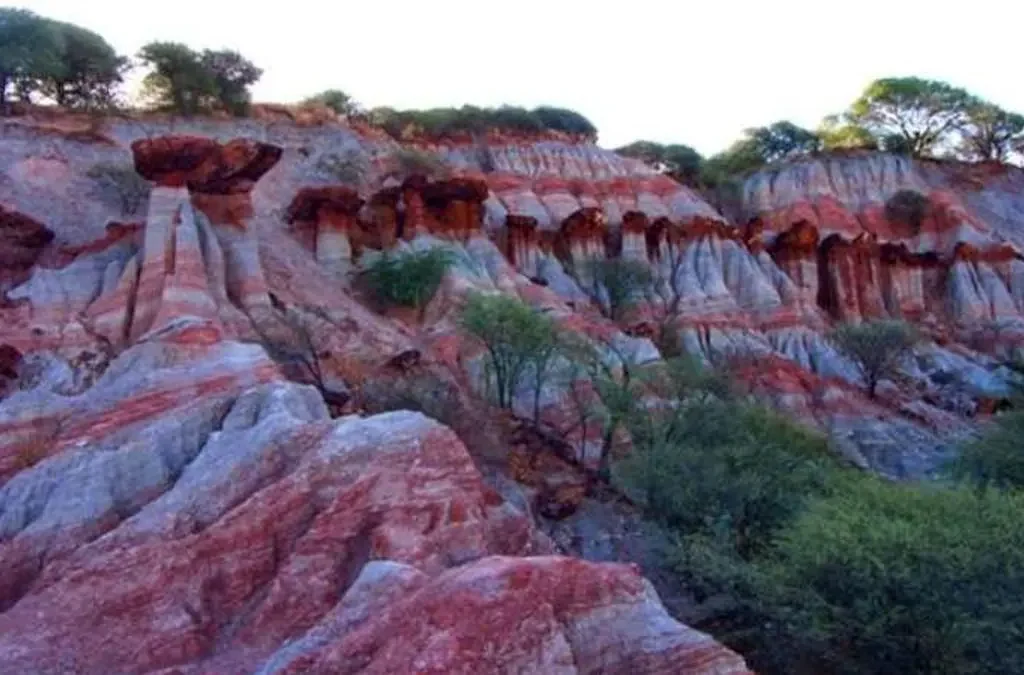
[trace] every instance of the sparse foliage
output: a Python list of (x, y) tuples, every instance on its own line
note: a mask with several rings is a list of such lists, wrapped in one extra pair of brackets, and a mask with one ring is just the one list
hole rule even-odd
[(328, 89), (304, 100), (302, 104), (309, 105), (324, 105), (340, 115), (347, 117), (355, 115), (362, 111), (361, 107), (352, 97), (342, 90), (336, 89)]
[(637, 141), (628, 145), (618, 148), (614, 151), (621, 155), (641, 160), (683, 184), (692, 185), (698, 184), (704, 159), (697, 151), (687, 145), (677, 144), (664, 145), (649, 141)]
[(966, 159), (976, 161), (1005, 161), (1010, 155), (1024, 140), (1024, 115), (1009, 112), (989, 102), (977, 102), (967, 109), (967, 120), (962, 132), (962, 138), (960, 146), (960, 155)]
[[(943, 82), (912, 77), (882, 79), (872, 82), (852, 105), (847, 114), (852, 122), (866, 129), (879, 139), (894, 134), (902, 139), (904, 148), (911, 154), (918, 157), (933, 154), (939, 145), (947, 142), (953, 132), (963, 127), (968, 119), (968, 110), (978, 101), (966, 91)], [(886, 143), (886, 150), (894, 151), (891, 143)]]
[(503, 295), (491, 295), (473, 294), (469, 299), (462, 313), (461, 324), (465, 331), (480, 341), (486, 349), (485, 370), (489, 391), (496, 404), (503, 409), (512, 409), (516, 395), (522, 387), (530, 385), (534, 396), (534, 414), (538, 417), (539, 395), (554, 361), (559, 341), (559, 333), (553, 319), (516, 299)]
[(118, 205), (124, 215), (134, 215), (138, 213), (148, 197), (152, 185), (136, 172), (132, 166), (109, 163), (100, 163), (93, 166), (87, 171), (87, 175), (94, 181), (101, 196)]
[(447, 168), (441, 160), (431, 152), (409, 147), (402, 147), (395, 150), (392, 156), (400, 174), (404, 176), (420, 175), (430, 178), (438, 178), (447, 174)]
[(877, 320), (857, 324), (846, 323), (839, 326), (831, 333), (830, 338), (833, 344), (857, 366), (866, 384), (869, 397), (875, 398), (878, 381), (899, 372), (902, 360), (910, 353), (916, 341), (916, 334), (912, 327), (902, 321), (888, 320)]
[(316, 165), (318, 172), (335, 182), (351, 186), (358, 187), (362, 185), (370, 170), (370, 165), (364, 154), (357, 150), (351, 149), (341, 153), (326, 153), (320, 156)]
[(613, 258), (589, 260), (585, 263), (580, 275), (585, 291), (599, 308), (604, 316), (615, 322), (621, 321), (629, 310), (642, 298), (653, 282), (652, 271), (646, 261), (626, 259), (617, 257)]
[(384, 252), (369, 263), (366, 270), (366, 277), (375, 294), (383, 300), (391, 304), (406, 307), (410, 307), (422, 312), (439, 287), (447, 270), (454, 262), (454, 257), (448, 249), (432, 248), (420, 251)]

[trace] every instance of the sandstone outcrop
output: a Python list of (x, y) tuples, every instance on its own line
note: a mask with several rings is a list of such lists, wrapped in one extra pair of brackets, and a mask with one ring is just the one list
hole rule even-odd
[[(656, 357), (648, 341), (627, 337), (596, 317), (576, 313), (562, 298), (575, 284), (554, 251), (562, 226), (546, 228), (538, 246), (557, 282), (547, 289), (524, 278), (486, 235), (496, 199), (485, 180), (469, 175), (434, 181), (414, 178), (362, 194), (315, 179), (294, 139), (207, 141), (186, 125), (185, 136), (152, 133), (132, 144), (134, 164), (154, 185), (140, 223), (112, 213), (73, 178), (55, 184), (66, 193), (52, 204), (51, 238), (40, 242), (0, 312), (6, 393), (0, 403), (0, 643), (0, 671), (51, 673), (400, 672), (747, 673), (742, 658), (671, 618), (637, 568), (562, 558), (525, 513), (483, 480), (459, 434), (422, 414), (406, 411), (333, 417), (325, 401), (337, 386), (357, 393), (340, 407), (353, 412), (370, 385), (417, 375), (450, 387), (463, 400), (471, 392), (479, 360), (453, 327), (454, 310), (469, 291), (513, 293), (552, 313), (559, 321)], [(419, 329), (367, 310), (349, 290), (344, 270), (358, 249), (354, 245), (403, 251), (444, 244), (459, 251), (458, 260)], [(37, 222), (39, 193), (21, 155), (32, 134), (27, 128), (14, 154), (0, 147), (0, 172), (15, 189), (0, 198)], [(523, 154), (519, 161), (587, 175), (574, 150), (555, 156)], [(70, 177), (95, 160), (74, 141), (60, 164)], [(285, 378), (312, 363), (320, 374), (311, 387)], [(101, 151), (126, 158), (129, 129), (110, 131), (123, 145)], [(603, 231), (601, 212), (582, 211), (582, 224)], [(544, 391), (543, 410), (558, 412), (561, 393)], [(578, 486), (568, 486), (551, 504), (579, 500)]]

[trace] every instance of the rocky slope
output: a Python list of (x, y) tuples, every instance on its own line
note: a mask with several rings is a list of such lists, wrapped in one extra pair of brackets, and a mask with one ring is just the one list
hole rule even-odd
[[(927, 164), (881, 155), (822, 158), (755, 175), (745, 185), (741, 219), (731, 223), (695, 193), (631, 160), (568, 137), (523, 138), (501, 133), (417, 142), (448, 165), (448, 177), (407, 176), (399, 146), (378, 131), (266, 112), (250, 120), (90, 119), (40, 114), (4, 121), (0, 158), (0, 253), (4, 258), (0, 359), (5, 390), (0, 416), (0, 669), (15, 672), (436, 672), (745, 673), (742, 659), (672, 619), (636, 568), (562, 558), (528, 515), (579, 499), (583, 489), (558, 461), (538, 467), (488, 440), (486, 420), (473, 402), (480, 385), (480, 350), (460, 338), (453, 322), (466, 292), (513, 294), (607, 347), (609, 357), (643, 361), (660, 357), (648, 336), (656, 302), (637, 313), (627, 335), (598, 316), (582, 290), (584, 260), (617, 255), (645, 260), (681, 295), (674, 327), (682, 346), (707, 359), (730, 355), (755, 391), (829, 433), (850, 459), (892, 476), (925, 476), (973, 426), (969, 418), (1005, 392), (1006, 371), (993, 356), (1013, 350), (1024, 321), (1019, 244), (1020, 174)], [(378, 250), (439, 246), (455, 249), (458, 261), (421, 320), (372, 308), (349, 273)], [(853, 367), (822, 336), (836, 320), (876, 316), (909, 317), (928, 334), (901, 382), (886, 382), (876, 403), (862, 397)], [(909, 187), (929, 195), (929, 213), (916, 232), (887, 220), (882, 205), (891, 194)], [(390, 403), (404, 385), (427, 391), (441, 423)], [(566, 390), (553, 385), (541, 393), (548, 421), (566, 415)], [(137, 196), (112, 169), (133, 167), (154, 186)], [(585, 428), (570, 439), (579, 462), (596, 461)], [(474, 462), (510, 462), (484, 481)], [(294, 381), (309, 381), (311, 356), (321, 390)], [(525, 413), (533, 404), (525, 391), (516, 405)], [(356, 177), (345, 187), (332, 166)]]
[[(387, 410), (387, 383), (419, 376), (450, 387), (456, 401), (469, 406), (464, 349), (452, 331), (450, 312), (468, 288), (518, 293), (570, 320), (576, 315), (557, 295), (517, 274), (483, 230), (501, 225), (500, 200), (473, 176), (437, 183), (387, 181), (389, 144), (342, 128), (239, 122), (116, 121), (83, 129), (75, 119), (6, 120), (0, 162), (5, 295), (1, 333), (6, 391), (0, 411), (0, 671), (43, 673), (484, 673), (744, 673), (743, 659), (671, 618), (636, 566), (567, 559), (536, 527), (517, 488), (504, 490), (514, 504), (484, 481), (461, 436), (419, 412)], [(438, 236), (461, 242), (461, 258), (423, 327), (367, 309), (345, 276), (354, 255), (371, 255), (370, 246), (433, 246)], [(372, 162), (372, 192), (359, 195), (315, 175), (321, 153), (354, 150)], [(133, 166), (154, 185), (138, 205), (96, 177), (95, 167)], [(626, 165), (606, 152), (562, 143), (559, 152), (610, 179)], [(303, 365), (278, 353), (308, 344), (323, 372), (322, 390), (289, 380)], [(541, 156), (512, 145), (493, 149), (516, 168)], [(618, 333), (623, 345), (651, 346)], [(583, 329), (616, 332), (591, 321)], [(473, 425), (472, 409), (459, 412)]]

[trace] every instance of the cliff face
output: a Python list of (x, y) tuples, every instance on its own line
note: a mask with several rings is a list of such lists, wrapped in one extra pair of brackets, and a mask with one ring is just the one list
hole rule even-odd
[[(4, 396), (0, 404), (0, 617), (0, 670), (7, 672), (319, 673), (498, 672), (746, 673), (743, 659), (670, 617), (651, 586), (633, 565), (587, 562), (561, 556), (527, 515), (534, 492), (506, 485), (502, 495), (481, 477), (473, 461), (496, 446), (475, 441), (486, 422), (468, 396), (479, 355), (456, 337), (452, 311), (469, 289), (518, 294), (584, 331), (600, 332), (650, 359), (652, 346), (574, 312), (558, 294), (519, 275), (485, 231), (501, 229), (509, 207), (492, 188), (510, 177), (464, 170), (442, 180), (396, 179), (392, 165), (394, 144), (341, 128), (241, 122), (112, 122), (85, 132), (71, 120), (7, 121), (0, 150), (1, 253), (8, 262), (0, 334)], [(459, 261), (420, 326), (367, 309), (348, 280), (352, 264), (379, 249), (431, 247), (443, 239), (459, 250)], [(518, 144), (493, 147), (494, 162), (526, 167), (555, 159), (580, 168), (590, 186), (627, 172), (624, 164), (604, 151), (557, 144), (553, 155)], [(536, 240), (577, 246), (557, 228), (560, 200), (578, 199), (544, 187), (539, 175), (517, 175), (516, 193), (533, 205)], [(427, 382), (432, 396), (444, 398), (447, 427), (421, 413), (388, 410), (401, 383)], [(333, 183), (317, 168), (326, 153), (352, 157), (369, 167), (359, 190)], [(111, 167), (133, 167), (153, 185), (139, 201), (110, 186)], [(583, 497), (578, 485), (553, 486), (548, 511)], [(310, 363), (316, 363), (319, 389), (291, 379), (310, 381)]]
[[(8, 670), (96, 672), (415, 672), (745, 672), (742, 659), (670, 618), (636, 568), (562, 558), (517, 505), (529, 498), (541, 514), (573, 507), (583, 490), (563, 461), (511, 470), (526, 486), (495, 492), (472, 464), (494, 448), (471, 394), (480, 387), (480, 350), (457, 335), (457, 311), (469, 291), (506, 292), (550, 313), (561, 324), (610, 345), (609, 358), (659, 358), (649, 335), (670, 304), (678, 343), (707, 360), (725, 357), (755, 392), (828, 432), (850, 459), (892, 476), (919, 476), (934, 468), (975, 413), (1004, 392), (1005, 373), (990, 355), (1013, 350), (1021, 329), (1024, 291), (1019, 245), (1024, 180), (1015, 172), (982, 173), (878, 155), (820, 159), (752, 176), (745, 186), (741, 222), (729, 222), (693, 192), (635, 162), (572, 138), (501, 135), (417, 142), (416, 149), (440, 156), (448, 170), (429, 177), (403, 166), (402, 148), (377, 132), (301, 121), (23, 119), (5, 120), (0, 151), (0, 254), (6, 262), (0, 336), (5, 397), (0, 401), (0, 560), (9, 571), (0, 588), (0, 662)], [(369, 309), (350, 273), (380, 250), (413, 251), (444, 244), (458, 260), (420, 322)], [(906, 381), (883, 383), (878, 403), (863, 398), (855, 370), (823, 337), (834, 321), (899, 315), (917, 323), (928, 338), (905, 368)], [(656, 273), (658, 291), (629, 317), (628, 335), (598, 315), (587, 296), (586, 261), (615, 255), (647, 262)], [(424, 385), (443, 405), (444, 426), (419, 413), (389, 412), (381, 390), (403, 382)], [(928, 195), (925, 216), (913, 227), (887, 218), (884, 203), (907, 188)], [(567, 391), (551, 386), (540, 393), (544, 418), (556, 421), (567, 415)], [(134, 167), (153, 186), (132, 198), (112, 167)], [(593, 429), (570, 437), (575, 460), (595, 463)], [(532, 392), (520, 392), (516, 409), (532, 411)]]

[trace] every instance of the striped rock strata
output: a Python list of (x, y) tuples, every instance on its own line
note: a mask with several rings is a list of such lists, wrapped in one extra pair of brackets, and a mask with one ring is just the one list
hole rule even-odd
[[(424, 366), (457, 381), (459, 347), (451, 327), (453, 305), (471, 289), (517, 293), (571, 324), (581, 320), (553, 291), (534, 285), (512, 268), (482, 230), (486, 197), (476, 181), (405, 185), (386, 217), (410, 226), (411, 235), (390, 244), (403, 249), (457, 242), (460, 258), (431, 311), (424, 344), (406, 324), (371, 312), (353, 298), (334, 266), (350, 254), (336, 234), (347, 231), (359, 198), (339, 190), (283, 190), (290, 152), (249, 140), (222, 145), (173, 137), (136, 145), (135, 164), (155, 184), (137, 220), (85, 218), (113, 208), (83, 189), (72, 169), (81, 158), (75, 141), (43, 167), (54, 183), (26, 183), (28, 136), (20, 136), (1, 170), (20, 179), (0, 199), (39, 215), (35, 199), (57, 187), (68, 191), (53, 205), (53, 239), (43, 247), (27, 279), (8, 292), (0, 335), (11, 390), (0, 403), (0, 626), (0, 671), (44, 673), (392, 673), (396, 672), (747, 673), (743, 659), (669, 617), (638, 569), (559, 557), (531, 521), (485, 483), (455, 433), (421, 414), (406, 411), (332, 418), (320, 390), (287, 380), (281, 350), (308, 343), (325, 374), (356, 387), (424, 349)], [(626, 339), (604, 323), (587, 320), (579, 328)], [(371, 222), (364, 232), (371, 245), (381, 229)], [(96, 154), (115, 156), (105, 144)]]

